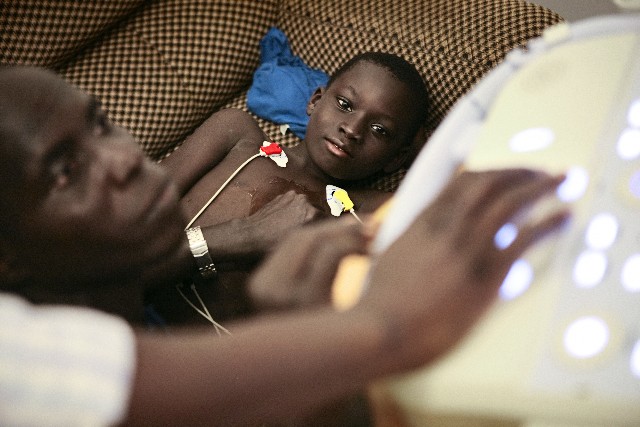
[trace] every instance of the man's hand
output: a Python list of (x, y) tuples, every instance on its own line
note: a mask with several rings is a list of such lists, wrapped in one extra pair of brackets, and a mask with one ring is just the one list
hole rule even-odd
[(249, 217), (235, 219), (211, 226), (203, 226), (202, 229), (209, 246), (209, 250), (214, 261), (225, 263), (231, 263), (235, 265), (254, 262), (260, 259), (274, 248), (276, 244), (293, 230), (322, 216), (322, 213), (309, 202), (307, 196), (289, 191), (276, 197)]
[(262, 253), (271, 251), (275, 244), (291, 231), (307, 223), (322, 217), (323, 213), (310, 203), (307, 196), (290, 190), (283, 194), (277, 196), (263, 207), (245, 219), (245, 231), (250, 238), (252, 247)]
[(355, 253), (364, 253), (369, 239), (363, 232), (362, 227), (352, 218), (346, 217), (342, 219), (331, 218), (293, 233), (278, 246), (276, 251), (266, 260), (252, 277), (249, 284), (249, 293), (256, 306), (261, 309), (285, 309), (308, 306), (330, 302), (331, 288), (339, 263), (344, 256)]
[(362, 310), (380, 321), (387, 333), (394, 360), (390, 359), (388, 363), (420, 366), (443, 354), (461, 339), (495, 299), (499, 288), (513, 262), (536, 241), (561, 225), (567, 217), (567, 211), (558, 211), (535, 223), (527, 224), (520, 228), (517, 238), (508, 248), (500, 250), (493, 242), (497, 231), (516, 214), (542, 196), (551, 193), (564, 178), (524, 169), (515, 169), (485, 172), (464, 172), (454, 178), (434, 202), (424, 210), (406, 232), (395, 241), (389, 249), (375, 260), (368, 289), (353, 310)]

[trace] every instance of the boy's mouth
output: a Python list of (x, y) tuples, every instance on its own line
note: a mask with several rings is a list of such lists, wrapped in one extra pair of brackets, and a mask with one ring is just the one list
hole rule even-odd
[(327, 147), (330, 152), (336, 156), (341, 158), (352, 157), (351, 153), (350, 153), (343, 143), (338, 140), (330, 138), (325, 139)]

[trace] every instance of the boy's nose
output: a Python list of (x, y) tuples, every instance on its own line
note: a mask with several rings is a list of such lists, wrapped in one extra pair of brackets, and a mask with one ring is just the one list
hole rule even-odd
[(359, 141), (362, 137), (362, 131), (364, 123), (364, 118), (359, 115), (353, 114), (342, 122), (340, 126), (341, 132), (348, 138), (352, 140)]

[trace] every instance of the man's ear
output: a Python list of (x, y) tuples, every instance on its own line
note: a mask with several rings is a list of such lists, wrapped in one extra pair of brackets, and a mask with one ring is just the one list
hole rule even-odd
[(10, 242), (9, 242), (4, 238), (0, 237), (0, 283), (9, 285), (9, 286), (17, 284), (23, 281), (27, 277), (27, 273), (22, 265), (17, 262), (18, 257)]
[(318, 87), (313, 93), (310, 98), (307, 104), (306, 110), (306, 114), (310, 116), (316, 104), (321, 98), (325, 91), (325, 87)]
[(394, 172), (404, 166), (408, 167), (422, 147), (426, 140), (426, 134), (424, 126), (421, 126), (410, 143), (405, 144), (399, 151), (395, 158), (390, 161), (383, 169), (386, 174)]

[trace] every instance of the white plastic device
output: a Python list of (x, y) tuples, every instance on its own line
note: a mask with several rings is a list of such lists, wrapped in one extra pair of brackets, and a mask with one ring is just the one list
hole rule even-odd
[(554, 26), (522, 49), (516, 49), (456, 104), (416, 160), (399, 189), (373, 248), (381, 252), (402, 233), (422, 208), (434, 198), (460, 163), (472, 170), (522, 166), (569, 173), (567, 179), (556, 198), (572, 205), (573, 219), (564, 232), (534, 247), (514, 264), (501, 289), (501, 300), (454, 352), (435, 365), (388, 382), (388, 389), (414, 425), (473, 426), (483, 425), (570, 426), (640, 426), (640, 15), (614, 15)]

